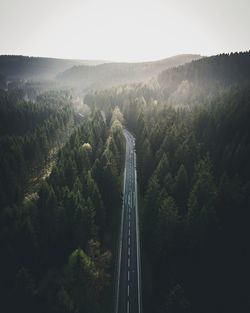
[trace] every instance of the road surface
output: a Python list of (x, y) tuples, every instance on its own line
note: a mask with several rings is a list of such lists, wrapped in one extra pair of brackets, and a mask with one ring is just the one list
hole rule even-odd
[(139, 228), (138, 214), (137, 193), (136, 161), (135, 146), (135, 140), (131, 133), (124, 129), (124, 133), (126, 140), (126, 151), (124, 177), (122, 213), (120, 235), (118, 251), (118, 259), (116, 280), (115, 301), (115, 313), (142, 313), (141, 304), (141, 278), (140, 255)]

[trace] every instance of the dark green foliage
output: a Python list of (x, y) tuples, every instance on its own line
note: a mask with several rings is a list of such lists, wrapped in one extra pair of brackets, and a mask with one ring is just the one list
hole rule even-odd
[(98, 286), (97, 282), (98, 274), (96, 270), (93, 262), (88, 255), (85, 254), (83, 250), (77, 249), (70, 255), (68, 263), (65, 270), (65, 281), (64, 286), (59, 292), (59, 300), (61, 305), (64, 312), (96, 312), (96, 308), (94, 307), (98, 305), (97, 297), (98, 293)]
[(158, 85), (153, 81), (145, 85), (141, 84), (116, 88), (89, 95), (86, 99), (90, 104), (100, 106), (105, 112), (117, 104), (124, 113), (126, 126), (136, 135), (137, 164), (139, 185), (142, 198), (141, 205), (141, 221), (144, 289), (143, 287), (144, 312), (229, 312), (240, 311), (245, 312), (250, 310), (247, 284), (250, 274), (249, 268), (250, 258), (249, 242), (250, 172), (249, 151), (250, 117), (249, 67), (250, 53), (246, 52), (207, 58), (164, 72), (158, 78)]
[[(102, 304), (108, 312), (111, 308), (111, 296), (108, 302), (105, 298), (111, 291), (111, 266), (112, 256), (110, 251), (113, 247), (112, 231), (113, 223), (117, 223), (117, 218), (121, 204), (121, 176), (124, 159), (125, 143), (121, 122), (122, 116), (119, 110), (115, 110), (109, 128), (106, 124), (101, 112), (97, 110), (93, 111), (89, 117), (82, 120), (82, 124), (75, 130), (66, 143), (58, 152), (51, 174), (41, 183), (37, 193), (31, 197), (24, 198), (25, 187), (30, 176), (27, 172), (30, 168), (36, 172), (46, 164), (51, 149), (64, 142), (59, 136), (66, 136), (70, 131), (69, 127), (73, 121), (73, 112), (68, 104), (69, 98), (65, 94), (50, 93), (39, 97), (36, 104), (24, 102), (11, 102), (10, 95), (4, 94), (13, 108), (12, 112), (18, 116), (16, 121), (23, 132), (11, 128), (3, 127), (1, 164), (1, 207), (0, 242), (3, 256), (0, 261), (1, 273), (0, 291), (4, 299), (0, 305), (4, 312), (14, 312), (19, 308), (27, 312), (102, 312)], [(3, 102), (2, 112), (7, 112)], [(26, 124), (34, 116), (35, 121)]]
[(5, 89), (7, 86), (7, 81), (5, 76), (0, 73), (0, 90), (3, 89)]
[(170, 292), (168, 296), (167, 297), (166, 302), (163, 306), (160, 312), (179, 313), (185, 313), (190, 312), (190, 305), (188, 301), (185, 297), (185, 295), (181, 285), (177, 284)]
[[(43, 95), (34, 103), (26, 103), (21, 89), (7, 93), (1, 91), (1, 128), (0, 189), (1, 209), (0, 213), (1, 275), (0, 291), (3, 296), (2, 306), (5, 312), (14, 312), (18, 310), (54, 313), (65, 312), (111, 312), (105, 298), (111, 289), (110, 265), (114, 231), (121, 203), (121, 179), (124, 161), (123, 113), (126, 126), (136, 135), (137, 165), (141, 204), (141, 221), (143, 270), (144, 312), (204, 312), (246, 312), (250, 311), (248, 286), (250, 274), (249, 268), (250, 258), (249, 240), (250, 200), (250, 131), (249, 52), (203, 59), (162, 73), (157, 80), (149, 83), (115, 88), (86, 96), (85, 101), (91, 107), (91, 114), (82, 123), (59, 152), (51, 174), (40, 187), (37, 195), (23, 201), (28, 172), (38, 173), (47, 161), (51, 150), (67, 130), (73, 117), (72, 112), (65, 102), (69, 100), (68, 96)], [(14, 124), (6, 123), (12, 115)]]
[[(242, 298), (240, 306), (243, 310), (248, 306), (244, 289), (244, 283), (239, 289), (239, 282), (246, 280), (237, 277), (237, 267), (241, 267), (241, 273), (249, 273), (247, 265), (242, 270), (243, 263), (239, 253), (244, 253), (244, 258), (250, 260), (248, 245), (246, 240), (250, 234), (244, 220), (248, 218), (248, 211), (249, 201), (247, 196), (249, 181), (249, 161), (245, 157), (248, 150), (248, 144), (249, 124), (244, 117), (248, 116), (250, 94), (246, 88), (232, 91), (222, 97), (216, 98), (205, 106), (191, 109), (188, 113), (180, 110), (173, 113), (170, 108), (158, 108), (157, 123), (161, 125), (161, 129), (165, 129), (165, 137), (158, 144), (158, 149), (148, 164), (154, 169), (145, 194), (145, 206), (143, 214), (143, 246), (151, 263), (154, 280), (154, 297), (155, 301), (151, 301), (152, 307), (147, 303), (146, 307), (151, 310), (163, 302), (165, 312), (200, 311), (206, 312), (215, 311), (225, 312), (237, 307)], [(174, 285), (181, 283), (185, 293), (185, 298), (175, 298), (171, 291)], [(154, 129), (159, 137), (159, 129), (154, 127), (154, 122), (149, 109), (148, 120), (144, 110), (144, 116), (149, 129)], [(164, 291), (170, 294), (165, 301)], [(168, 122), (168, 114), (172, 115), (173, 119)], [(227, 294), (231, 294), (230, 302), (227, 299)], [(140, 176), (141, 184), (145, 182)], [(142, 169), (147, 169), (146, 163)], [(227, 136), (228, 130), (232, 135)], [(229, 277), (233, 279), (229, 284)], [(146, 188), (142, 185), (142, 191)], [(228, 264), (225, 269), (224, 263)], [(151, 139), (155, 141), (152, 134)], [(139, 159), (138, 164), (143, 161)]]
[(50, 157), (52, 151), (63, 143), (71, 131), (70, 129), (73, 123), (73, 113), (69, 100), (63, 93), (55, 92), (51, 92), (40, 96), (35, 103), (26, 102), (15, 94), (15, 92), (3, 92), (0, 97), (0, 147), (1, 151), (0, 160), (0, 179), (1, 193), (0, 203), (1, 207), (15, 203), (20, 203), (28, 187), (29, 180), (38, 176)]
[(211, 96), (216, 94), (224, 88), (226, 88), (243, 84), (248, 84), (250, 81), (249, 66), (250, 68), (250, 51), (246, 52), (227, 54), (223, 54), (207, 58), (203, 58), (192, 62), (182, 66), (164, 71), (158, 76), (158, 81), (161, 87), (161, 90), (164, 96), (170, 99), (177, 104), (184, 104), (191, 103), (198, 100), (199, 102), (203, 98), (209, 95)]
[(180, 210), (180, 214), (185, 214), (186, 212), (186, 206), (189, 190), (189, 185), (187, 172), (183, 164), (179, 167), (177, 174), (175, 178), (174, 191), (174, 195), (177, 201), (178, 206)]

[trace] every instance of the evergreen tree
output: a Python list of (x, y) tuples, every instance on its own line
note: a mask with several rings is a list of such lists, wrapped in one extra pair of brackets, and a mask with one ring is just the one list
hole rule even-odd
[(187, 172), (183, 164), (179, 167), (179, 169), (175, 178), (174, 192), (175, 198), (179, 208), (180, 212), (182, 215), (186, 213), (187, 209), (187, 201), (189, 189), (188, 181), (188, 177)]

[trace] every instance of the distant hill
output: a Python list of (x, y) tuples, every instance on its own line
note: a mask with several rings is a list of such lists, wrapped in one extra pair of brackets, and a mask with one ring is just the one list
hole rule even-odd
[(8, 79), (34, 79), (36, 80), (51, 79), (55, 78), (60, 72), (64, 72), (65, 70), (78, 65), (95, 65), (99, 64), (104, 63), (104, 61), (78, 60), (62, 59), (50, 58), (36, 57), (32, 57), (13, 55), (0, 55), (0, 73)]
[(171, 97), (171, 99), (179, 103), (183, 100), (183, 102), (192, 101), (195, 99), (200, 99), (205, 96), (214, 95), (217, 91), (238, 85), (250, 83), (250, 51), (244, 52), (218, 55), (210, 57), (203, 58), (181, 66), (164, 71), (158, 75), (157, 81), (158, 81), (160, 89), (167, 98)]
[(62, 83), (72, 85), (78, 86), (82, 88), (91, 88), (96, 89), (101, 88), (105, 88), (116, 85), (138, 82), (141, 81), (146, 80), (158, 74), (163, 70), (178, 66), (201, 58), (200, 55), (185, 54), (172, 57), (162, 60), (150, 62), (132, 63), (108, 63), (95, 66), (89, 66), (83, 65), (79, 66), (75, 66), (63, 72), (62, 74), (58, 75), (58, 78)]

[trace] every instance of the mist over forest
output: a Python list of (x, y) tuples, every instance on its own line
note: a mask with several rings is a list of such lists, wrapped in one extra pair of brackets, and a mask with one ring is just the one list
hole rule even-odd
[(0, 311), (4, 313), (26, 312), (49, 313), (152, 313), (173, 313), (248, 312), (250, 308), (249, 288), (250, 268), (250, 226), (250, 51), (205, 56), (194, 54), (181, 54), (156, 61), (142, 62), (112, 62), (104, 60), (81, 60), (31, 57), (16, 55), (0, 55), (0, 292), (1, 296)]

